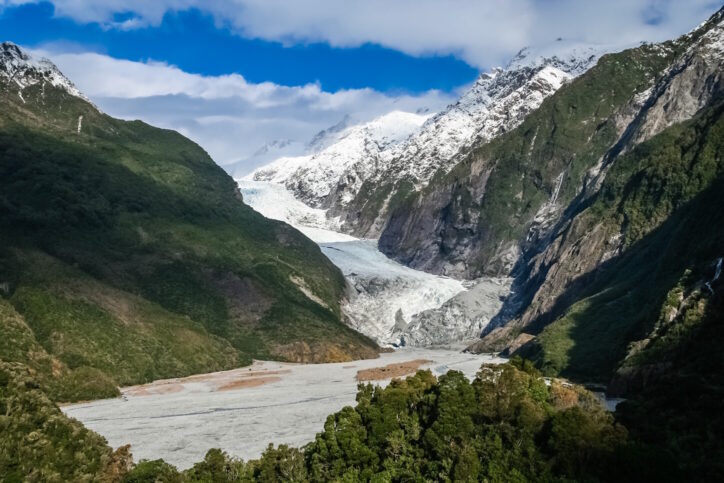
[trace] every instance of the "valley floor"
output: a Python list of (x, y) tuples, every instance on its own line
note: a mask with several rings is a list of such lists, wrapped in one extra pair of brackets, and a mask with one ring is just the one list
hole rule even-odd
[[(306, 365), (259, 361), (248, 367), (216, 373), (154, 382), (146, 385), (123, 388), (121, 398), (102, 400), (69, 405), (62, 408), (66, 414), (79, 420), (87, 427), (103, 435), (113, 448), (130, 443), (135, 460), (161, 458), (183, 469), (202, 459), (208, 449), (217, 447), (243, 459), (258, 458), (269, 443), (301, 446), (311, 441), (322, 430), (326, 417), (347, 405), (355, 405), (358, 371), (380, 368), (390, 365), (417, 367), (422, 359), (421, 369), (429, 369), (438, 376), (450, 370), (460, 370), (471, 379), (483, 363), (498, 363), (504, 360), (493, 356), (465, 354), (457, 350), (427, 349), (400, 349), (393, 352), (381, 354), (381, 358), (343, 363)], [(373, 383), (386, 385), (389, 380), (380, 380)]]
[(481, 329), (499, 308), (502, 298), (509, 291), (509, 280), (493, 279), (464, 282), (411, 269), (385, 257), (377, 248), (376, 240), (363, 240), (338, 232), (333, 220), (327, 218), (324, 210), (311, 208), (296, 199), (283, 186), (264, 182), (238, 181), (245, 202), (267, 217), (288, 222), (319, 244), (323, 252), (345, 274), (349, 287), (344, 309), (356, 330), (375, 338), (380, 344), (443, 345), (452, 349), (406, 347), (382, 355), (379, 359), (331, 364), (303, 365), (258, 361), (248, 368), (161, 381), (123, 389), (121, 398), (64, 406), (64, 411), (107, 438), (113, 447), (131, 443), (135, 460), (161, 458), (183, 469), (202, 459), (208, 449), (216, 447), (246, 459), (259, 457), (269, 443), (303, 446), (322, 430), (327, 416), (354, 402), (359, 379), (385, 385), (391, 377), (404, 377), (419, 368), (429, 368), (437, 376), (455, 368), (471, 379), (483, 363), (503, 361), (490, 355), (473, 355), (460, 352), (463, 340), (477, 337)]

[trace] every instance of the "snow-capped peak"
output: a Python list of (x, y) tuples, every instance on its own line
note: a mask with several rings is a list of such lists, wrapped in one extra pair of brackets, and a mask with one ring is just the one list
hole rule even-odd
[(459, 154), (463, 153), (477, 141), (486, 141), (517, 126), (532, 111), (539, 107), (543, 100), (557, 90), (565, 83), (584, 72), (596, 63), (601, 54), (607, 51), (606, 47), (561, 41), (557, 41), (552, 44), (534, 49), (524, 48), (510, 61), (505, 69), (497, 68), (481, 74), (469, 90), (464, 93), (456, 103), (427, 121), (421, 130), (399, 145), (389, 172), (381, 175), (412, 178), (420, 186), (425, 185), (437, 170), (450, 170), (457, 161)]
[(88, 102), (91, 101), (81, 93), (69, 79), (65, 77), (53, 63), (46, 58), (36, 58), (17, 45), (11, 42), (3, 42), (0, 46), (0, 76), (17, 85), (20, 90), (19, 95), (22, 100), (22, 90), (30, 86), (40, 83), (48, 83)]
[[(403, 179), (410, 181), (418, 188), (425, 186), (436, 172), (450, 170), (474, 144), (487, 141), (516, 127), (551, 94), (596, 63), (601, 54), (610, 50), (606, 46), (588, 45), (560, 40), (536, 49), (524, 48), (510, 61), (505, 69), (497, 68), (481, 74), (469, 89), (453, 104), (440, 113), (431, 116), (394, 112), (362, 125), (347, 127), (348, 119), (325, 132), (320, 138), (337, 140), (317, 153), (299, 157), (281, 158), (251, 174), (249, 179), (282, 183), (301, 200), (313, 206), (330, 208), (346, 222), (345, 209), (358, 195), (363, 183), (368, 180), (371, 186), (385, 190), (387, 200), (393, 195), (390, 186)], [(362, 236), (374, 237), (381, 224), (376, 222), (366, 231), (357, 231), (356, 227), (343, 225), (343, 228)], [(378, 219), (383, 220), (386, 214), (381, 212)], [(374, 196), (379, 193), (366, 193), (365, 196)]]
[(339, 141), (341, 133), (354, 124), (351, 117), (348, 113), (341, 121), (334, 125), (317, 133), (309, 142), (306, 147), (307, 154), (311, 154), (319, 152), (328, 147), (335, 142)]
[[(399, 111), (393, 111), (369, 122), (344, 128), (339, 124), (323, 132), (325, 136), (315, 135), (315, 145), (319, 146), (323, 139), (332, 136), (337, 141), (317, 152), (313, 152), (303, 156), (283, 157), (247, 175), (245, 179), (260, 181), (271, 181), (285, 185), (301, 199), (315, 206), (321, 205), (323, 200), (335, 187), (342, 191), (349, 189), (351, 194), (355, 194), (359, 184), (372, 173), (366, 172), (381, 164), (386, 166), (390, 160), (381, 158), (392, 152), (391, 147), (404, 140), (412, 133), (418, 130), (429, 116)], [(365, 160), (366, 164), (359, 167), (365, 172), (356, 173), (350, 168), (361, 160)]]

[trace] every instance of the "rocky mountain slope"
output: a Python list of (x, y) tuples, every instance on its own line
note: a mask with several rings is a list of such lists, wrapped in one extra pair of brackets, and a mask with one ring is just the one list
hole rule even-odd
[[(707, 37), (702, 29), (677, 41), (639, 47), (603, 57), (594, 68), (564, 87), (527, 118), (517, 129), (488, 143), (481, 143), (446, 176), (439, 176), (421, 192), (407, 197), (395, 212), (380, 239), (380, 249), (411, 266), (434, 272), (473, 278), (483, 273), (492, 274), (510, 273), (522, 252), (546, 238), (569, 204), (576, 198), (587, 197), (597, 189), (613, 159), (628, 148), (652, 136), (669, 125), (689, 118), (719, 91), (719, 63), (714, 56), (710, 61), (708, 52), (718, 50), (716, 38), (719, 27), (715, 27)], [(691, 94), (682, 93), (688, 86), (676, 87), (695, 76)]]
[(714, 279), (714, 269), (724, 247), (714, 213), (721, 210), (721, 134), (722, 62), (724, 58), (724, 14), (721, 10), (700, 27), (676, 40), (603, 56), (597, 65), (547, 99), (518, 128), (487, 143), (477, 145), (448, 175), (435, 177), (426, 188), (400, 202), (380, 240), (380, 249), (409, 265), (436, 273), (468, 277), (513, 273), (516, 277), (512, 295), (475, 350), (519, 350), (534, 358), (550, 373), (561, 373), (589, 381), (609, 382), (618, 368), (623, 371), (633, 356), (657, 337), (656, 327), (670, 326), (674, 332), (685, 330), (675, 320), (686, 320), (693, 290), (706, 297), (706, 281)]
[[(3, 299), (2, 337), (23, 342), (24, 351), (7, 345), (0, 357), (15, 362), (46, 361), (35, 369), (48, 381), (46, 389), (57, 400), (113, 395), (117, 385), (234, 367), (261, 356), (295, 361), (331, 361), (376, 356), (376, 344), (345, 326), (339, 305), (345, 289), (343, 275), (321, 252), (319, 247), (287, 224), (265, 219), (242, 202), (235, 183), (200, 147), (175, 132), (156, 128), (137, 121), (120, 121), (98, 112), (48, 60), (36, 60), (13, 44), (5, 43), (0, 46), (0, 291)], [(57, 376), (63, 383), (49, 382)], [(17, 323), (6, 323), (6, 315)]]
[[(340, 216), (344, 230), (363, 236), (378, 237), (385, 227), (391, 213), (402, 198), (411, 192), (416, 192), (427, 185), (434, 175), (447, 173), (462, 159), (474, 144), (487, 141), (516, 127), (550, 95), (595, 64), (600, 55), (608, 49), (604, 46), (579, 45), (560, 40), (543, 48), (521, 50), (503, 70), (499, 68), (481, 75), (474, 84), (456, 103), (427, 121), (423, 127), (394, 149), (388, 157), (390, 162), (371, 172), (360, 187), (353, 199), (334, 199), (330, 213), (334, 216)], [(357, 165), (368, 164), (363, 158)]]

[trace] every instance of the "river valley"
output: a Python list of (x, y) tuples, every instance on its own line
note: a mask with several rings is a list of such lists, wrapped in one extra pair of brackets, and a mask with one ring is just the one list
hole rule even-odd
[[(129, 443), (135, 460), (161, 458), (180, 468), (186, 468), (201, 460), (209, 448), (220, 448), (232, 455), (246, 459), (259, 457), (269, 443), (301, 446), (313, 440), (316, 433), (322, 430), (326, 417), (347, 405), (355, 405), (358, 371), (413, 361), (430, 361), (419, 364), (421, 369), (429, 369), (438, 376), (450, 370), (459, 370), (472, 379), (482, 363), (498, 363), (504, 360), (492, 356), (467, 354), (457, 350), (401, 349), (394, 352), (384, 353), (377, 359), (331, 364), (290, 364), (257, 360), (252, 366), (223, 372), (159, 381), (146, 385), (122, 388), (122, 397), (70, 405), (61, 408), (68, 415), (78, 419), (87, 427), (103, 435), (114, 448)], [(389, 378), (370, 382), (386, 385)]]

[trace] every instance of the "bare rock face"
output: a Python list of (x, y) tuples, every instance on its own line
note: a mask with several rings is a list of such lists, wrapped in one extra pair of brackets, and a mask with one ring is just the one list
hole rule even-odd
[(466, 349), (466, 351), (474, 353), (501, 353), (512, 346), (512, 342), (517, 337), (513, 335), (514, 331), (512, 324), (500, 327), (497, 327), (489, 331), (485, 336), (469, 345)]
[[(625, 228), (623, 223), (609, 226), (599, 223), (586, 207), (572, 210), (577, 214), (572, 218), (560, 220), (552, 237), (527, 250), (523, 274), (517, 282), (517, 303), (525, 307), (517, 318), (520, 326), (525, 327), (532, 323), (543, 326), (557, 316), (554, 305), (568, 305), (559, 297), (566, 292), (570, 298), (576, 293), (570, 289), (574, 279), (581, 286), (585, 285), (586, 277), (622, 251)], [(724, 26), (719, 24), (688, 49), (668, 68), (660, 81), (641, 95), (635, 96), (621, 114), (617, 125), (625, 126), (620, 135), (619, 141), (604, 158), (603, 167), (595, 174), (601, 179), (605, 176), (606, 170), (617, 157), (676, 123), (690, 119), (713, 99), (724, 92), (722, 73), (724, 69)], [(593, 195), (600, 186), (599, 181), (581, 188), (585, 195), (579, 202)]]
[(669, 69), (664, 79), (654, 89), (647, 101), (643, 120), (637, 128), (631, 144), (635, 145), (652, 137), (673, 124), (690, 119), (724, 89), (722, 84), (724, 57), (724, 27), (721, 23), (704, 35), (681, 56)]

